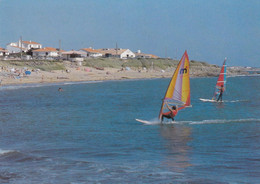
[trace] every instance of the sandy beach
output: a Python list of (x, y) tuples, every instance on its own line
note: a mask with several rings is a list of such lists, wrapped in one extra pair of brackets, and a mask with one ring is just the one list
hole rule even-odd
[(152, 71), (140, 70), (142, 71), (128, 70), (130, 71), (124, 70), (123, 71), (113, 68), (104, 68), (104, 70), (100, 70), (95, 68), (83, 67), (78, 67), (76, 68), (67, 68), (67, 71), (55, 70), (50, 72), (44, 71), (31, 71), (31, 74), (27, 75), (22, 72), (18, 69), (16, 69), (16, 72), (6, 72), (2, 73), (1, 78), (1, 85), (19, 84), (32, 83), (50, 83), (70, 81), (87, 81), (110, 80), (132, 79), (151, 78), (166, 78), (171, 76), (173, 72)]
[[(160, 69), (133, 68), (126, 67), (121, 69), (115, 68), (111, 68), (107, 67), (103, 68), (93, 67), (79, 66), (75, 63), (71, 63), (67, 61), (63, 63), (65, 67), (64, 69), (60, 70), (43, 71), (43, 70), (32, 68), (25, 65), (20, 66), (10, 65), (5, 65), (0, 66), (0, 75), (1, 85), (23, 84), (32, 83), (50, 83), (65, 82), (88, 81), (111, 80), (139, 79), (158, 78), (170, 78), (175, 70), (175, 67), (168, 68), (164, 70)], [(208, 65), (210, 66), (191, 66), (190, 73), (191, 77), (208, 77), (217, 76), (220, 68), (214, 66)], [(248, 73), (238, 70), (232, 70), (228, 69), (228, 75), (233, 75), (246, 74)], [(29, 70), (29, 74), (25, 72)]]

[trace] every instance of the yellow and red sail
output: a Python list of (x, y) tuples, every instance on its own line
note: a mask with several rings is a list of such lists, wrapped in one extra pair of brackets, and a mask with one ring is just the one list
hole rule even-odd
[(190, 71), (189, 60), (188, 55), (186, 50), (180, 61), (172, 77), (164, 97), (161, 108), (159, 116), (159, 119), (161, 119), (163, 111), (166, 107), (165, 103), (168, 102), (168, 104), (171, 104), (181, 106), (184, 108), (188, 106), (190, 106)]

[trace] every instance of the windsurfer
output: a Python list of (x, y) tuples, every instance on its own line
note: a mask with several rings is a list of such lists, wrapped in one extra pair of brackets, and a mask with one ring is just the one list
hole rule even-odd
[(178, 107), (177, 109), (175, 105), (174, 105), (171, 107), (169, 106), (167, 102), (166, 101), (166, 105), (169, 110), (169, 111), (162, 114), (162, 118), (161, 121), (163, 121), (164, 117), (168, 119), (172, 119), (174, 122), (174, 117), (176, 116), (178, 112)]
[(219, 93), (220, 93), (218, 97), (217, 102), (220, 100), (222, 103), (222, 95), (224, 91), (224, 88), (222, 84), (219, 91)]

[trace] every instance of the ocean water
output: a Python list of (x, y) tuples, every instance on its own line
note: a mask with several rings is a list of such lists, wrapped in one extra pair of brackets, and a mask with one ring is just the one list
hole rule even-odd
[[(77, 184), (86, 183), (206, 183), (251, 183), (260, 183), (260, 76), (252, 77), (231, 77), (227, 79), (227, 89), (223, 96), (224, 103), (201, 102), (198, 98), (211, 98), (217, 78), (191, 78), (191, 102), (193, 107), (180, 111), (176, 118), (176, 122), (162, 125), (155, 122), (158, 115), (162, 99), (170, 79), (136, 80), (76, 83), (46, 84), (40, 84), (13, 86), (4, 86), (0, 88), (0, 183), (26, 184), (31, 183)], [(136, 118), (150, 121), (152, 125), (146, 125), (136, 121)], [(60, 87), (64, 88), (63, 92), (56, 91)]]

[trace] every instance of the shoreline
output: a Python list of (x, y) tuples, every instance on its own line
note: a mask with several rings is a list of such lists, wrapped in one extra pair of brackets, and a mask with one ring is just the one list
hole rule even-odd
[[(14, 62), (10, 61), (9, 63), (2, 61), (0, 63), (2, 65), (0, 69), (0, 85), (3, 86), (11, 85), (30, 84), (36, 84), (72, 82), (102, 81), (115, 81), (137, 79), (148, 79), (171, 78), (175, 70), (176, 66), (169, 66), (164, 69), (156, 67), (155, 68), (141, 67), (111, 67), (107, 65), (113, 64), (116, 62), (113, 60), (104, 60), (105, 64), (104, 63), (98, 67), (96, 66), (88, 66), (85, 62), (83, 66), (73, 62), (66, 61), (62, 62), (36, 62), (32, 61), (28, 62), (25, 61), (21, 62)], [(205, 77), (217, 77), (221, 68), (214, 65), (205, 64), (197, 62), (192, 62), (190, 69), (190, 78)], [(247, 71), (239, 69), (227, 69), (227, 77), (233, 76), (250, 75)], [(92, 60), (97, 64), (98, 64), (98, 60)], [(127, 62), (134, 62), (131, 60)], [(154, 60), (159, 62), (161, 60)], [(108, 67), (99, 67), (101, 66), (106, 66)], [(171, 60), (170, 63), (174, 63)]]
[[(137, 76), (133, 74), (136, 72), (130, 72), (121, 77), (116, 77), (112, 75), (112, 73), (104, 75), (105, 74), (99, 75), (95, 75), (90, 78), (83, 78), (79, 80), (74, 79), (76, 78), (71, 78), (75, 80), (70, 80), (70, 78), (64, 77), (59, 78), (55, 78), (49, 76), (43, 79), (45, 80), (39, 79), (39, 77), (31, 76), (27, 76), (26, 78), (14, 79), (2, 79), (1, 84), (0, 86), (4, 87), (25, 86), (32, 87), (36, 85), (44, 86), (61, 85), (68, 85), (68, 83), (75, 84), (80, 84), (95, 83), (113, 81), (121, 81), (142, 80), (146, 80), (161, 79), (166, 78), (170, 79), (172, 77), (173, 73), (169, 74), (170, 73), (166, 73), (165, 75), (155, 77), (157, 76), (155, 75), (159, 75), (162, 73), (156, 72), (155, 71), (153, 75), (148, 75), (146, 74)], [(229, 75), (226, 77), (249, 77), (260, 76), (260, 74), (248, 74), (240, 75), (242, 74), (238, 74), (236, 75)], [(216, 76), (211, 76), (213, 75), (207, 76), (192, 76), (192, 74), (190, 78), (207, 78), (218, 77)], [(44, 72), (44, 74), (49, 73), (56, 73), (54, 72)], [(107, 75), (111, 75), (112, 76), (107, 76)], [(74, 76), (75, 77), (73, 73), (72, 76)], [(60, 73), (60, 71), (57, 72)], [(79, 74), (78, 77), (80, 76)]]

